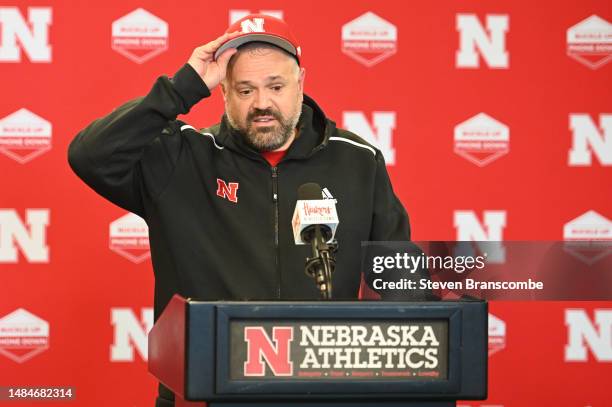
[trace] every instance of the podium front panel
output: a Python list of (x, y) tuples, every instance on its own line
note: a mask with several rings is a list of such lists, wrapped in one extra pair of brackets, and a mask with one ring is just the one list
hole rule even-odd
[[(186, 390), (188, 400), (329, 399), (481, 399), (486, 397), (486, 354), (487, 316), (486, 303), (477, 301), (471, 302), (241, 302), (221, 303), (189, 301), (188, 313), (190, 321)], [(209, 324), (214, 325), (214, 334), (208, 329), (194, 329)]]

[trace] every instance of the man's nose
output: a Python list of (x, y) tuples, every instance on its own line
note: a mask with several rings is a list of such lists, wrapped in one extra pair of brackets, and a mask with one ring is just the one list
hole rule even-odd
[(253, 107), (260, 109), (266, 109), (271, 107), (271, 102), (269, 96), (266, 91), (258, 91), (260, 92), (256, 92), (256, 94)]

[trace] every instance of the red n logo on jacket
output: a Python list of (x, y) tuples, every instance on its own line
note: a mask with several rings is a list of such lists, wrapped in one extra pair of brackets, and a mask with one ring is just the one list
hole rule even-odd
[(238, 199), (237, 196), (237, 192), (239, 184), (235, 182), (229, 182), (227, 185), (225, 181), (217, 178), (217, 190), (216, 194), (220, 197), (227, 199), (232, 202), (237, 203)]

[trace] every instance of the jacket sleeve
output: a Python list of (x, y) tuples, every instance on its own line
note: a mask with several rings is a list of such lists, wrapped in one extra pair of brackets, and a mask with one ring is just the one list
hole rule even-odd
[[(382, 154), (378, 151), (376, 156), (377, 164), (375, 186), (374, 209), (370, 240), (375, 241), (408, 241), (412, 238), (408, 215), (406, 211), (394, 192), (391, 184)], [(380, 294), (382, 300), (399, 300), (403, 301), (426, 300), (435, 299), (430, 289), (403, 290), (388, 289), (386, 290), (374, 290)], [(415, 281), (418, 287), (419, 279), (431, 279), (427, 268), (419, 268), (415, 274), (394, 271), (385, 273), (385, 282), (398, 282), (403, 278)], [(422, 251), (416, 244), (410, 243), (406, 245), (407, 252), (414, 256), (420, 255)], [(389, 249), (393, 254), (395, 250)]]
[[(142, 160), (147, 149), (159, 149), (152, 156), (151, 164), (156, 167), (151, 173), (168, 178), (172, 172), (181, 146), (180, 137), (169, 137), (167, 129), (172, 129), (172, 124), (178, 115), (188, 113), (190, 108), (210, 93), (203, 81), (190, 65), (186, 64), (170, 79), (165, 76), (158, 78), (151, 90), (146, 96), (127, 102), (106, 116), (96, 120), (80, 132), (69, 145), (68, 154), (68, 161), (74, 172), (88, 185), (98, 193), (110, 201), (123, 208), (144, 217), (143, 194), (154, 195), (160, 191), (146, 191), (143, 175)], [(166, 183), (162, 178), (159, 185)]]
[(397, 241), (410, 240), (411, 233), (408, 215), (402, 204), (396, 196), (393, 190), (382, 154), (377, 150), (376, 161), (376, 176), (375, 183), (373, 212), (370, 241)]

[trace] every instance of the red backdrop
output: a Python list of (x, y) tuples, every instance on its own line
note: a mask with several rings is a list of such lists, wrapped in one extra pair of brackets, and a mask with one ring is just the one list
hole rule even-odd
[[(145, 228), (136, 234), (136, 247), (124, 244), (110, 226), (127, 213), (102, 199), (77, 179), (66, 164), (67, 145), (80, 129), (128, 99), (145, 94), (159, 74), (173, 74), (187, 60), (193, 48), (217, 37), (242, 10), (281, 13), (301, 42), (308, 92), (339, 125), (358, 132), (385, 151), (394, 188), (411, 216), (414, 240), (490, 239), (529, 240), (611, 237), (612, 93), (612, 3), (605, 1), (556, 2), (478, 1), (433, 2), (365, 1), (284, 3), (276, 0), (207, 2), (186, 0), (179, 3), (134, 1), (82, 2), (32, 0), (0, 6), (0, 280), (0, 386), (75, 386), (77, 406), (103, 405), (110, 392), (115, 406), (153, 406), (155, 381), (146, 371), (145, 335), (152, 322), (153, 275), (147, 253)], [(470, 406), (612, 406), (607, 386), (612, 376), (612, 305), (608, 302), (492, 302), (491, 306), (489, 399), (485, 402), (464, 402)], [(224, 107), (218, 92), (181, 118), (200, 128), (218, 121)]]

